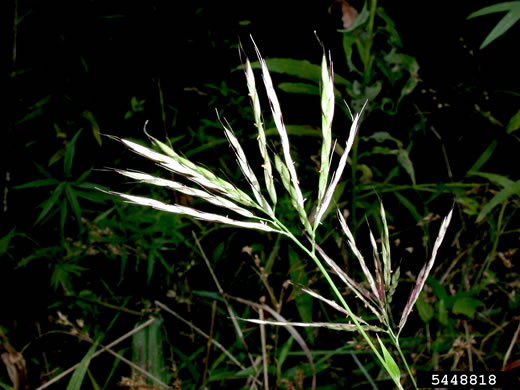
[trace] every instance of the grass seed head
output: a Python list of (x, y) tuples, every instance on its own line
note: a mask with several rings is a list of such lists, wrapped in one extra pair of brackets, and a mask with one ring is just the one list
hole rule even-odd
[(452, 217), (453, 207), (444, 219), (442, 223), (433, 248), (430, 260), (424, 265), (417, 278), (416, 283), (410, 295), (402, 315), (399, 325), (399, 334), (404, 326), (412, 309), (420, 294), (423, 288), (427, 278), (433, 266), (439, 248), (443, 240)]

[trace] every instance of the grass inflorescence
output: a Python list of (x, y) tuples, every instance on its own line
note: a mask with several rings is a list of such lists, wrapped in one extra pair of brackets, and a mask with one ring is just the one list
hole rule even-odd
[[(135, 171), (115, 169), (117, 173), (143, 183), (169, 188), (187, 195), (202, 199), (223, 209), (222, 213), (208, 212), (176, 204), (172, 205), (150, 198), (109, 191), (129, 202), (146, 206), (172, 213), (185, 215), (201, 220), (280, 234), (289, 238), (313, 259), (333, 291), (337, 301), (330, 300), (317, 293), (306, 288), (301, 288), (304, 292), (332, 307), (349, 319), (350, 323), (289, 323), (282, 321), (248, 320), (262, 324), (323, 327), (359, 332), (370, 347), (376, 358), (385, 369), (396, 386), (402, 390), (403, 372), (377, 333), (386, 334), (398, 352), (414, 386), (415, 380), (399, 345), (399, 336), (434, 264), (435, 259), (451, 219), (452, 210), (443, 221), (429, 261), (422, 268), (402, 313), (396, 328), (391, 321), (390, 303), (399, 281), (399, 269), (392, 271), (388, 227), (382, 202), (380, 208), (380, 215), (383, 226), (380, 249), (374, 236), (370, 230), (370, 241), (373, 247), (374, 275), (370, 270), (341, 211), (338, 209), (338, 219), (349, 246), (359, 263), (368, 284), (368, 289), (354, 280), (316, 244), (316, 232), (326, 215), (341, 177), (343, 173), (359, 127), (364, 107), (357, 113), (351, 113), (352, 122), (342, 155), (336, 168), (331, 175), (332, 135), (332, 125), (335, 105), (334, 86), (334, 73), (331, 61), (324, 49), (321, 65), (321, 107), (322, 139), (318, 185), (315, 213), (311, 216), (306, 210), (305, 202), (293, 159), (287, 130), (283, 119), (281, 107), (266, 64), (255, 43), (255, 48), (271, 112), (281, 144), (281, 154), (274, 153), (268, 146), (256, 80), (249, 58), (245, 58), (244, 69), (258, 135), (257, 139), (262, 160), (265, 187), (261, 186), (240, 143), (228, 122), (219, 118), (227, 138), (235, 154), (239, 166), (250, 187), (253, 196), (202, 166), (194, 163), (177, 153), (168, 145), (147, 134), (152, 143), (160, 152), (126, 139), (115, 138), (133, 151), (153, 161), (162, 167), (189, 180), (192, 186)], [(306, 236), (307, 240), (296, 237), (288, 227), (277, 218), (276, 208), (278, 196), (274, 175), (276, 170), (302, 225), (302, 235)], [(362, 302), (379, 323), (375, 325), (354, 314), (331, 276), (333, 272)], [(376, 332), (377, 344), (368, 332)]]

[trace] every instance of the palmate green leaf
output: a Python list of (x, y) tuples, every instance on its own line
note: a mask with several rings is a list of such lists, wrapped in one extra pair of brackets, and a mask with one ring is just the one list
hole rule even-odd
[(484, 48), (511, 28), (520, 18), (520, 1), (513, 1), (511, 2), (506, 2), (497, 4), (487, 7), (485, 7), (469, 15), (468, 19), (493, 13), (508, 11), (506, 15), (501, 19), (481, 44), (480, 49)]
[(391, 141), (395, 142), (398, 147), (398, 148), (402, 148), (403, 144), (399, 139), (395, 138), (392, 136), (387, 132), (383, 131), (378, 131), (380, 132), (374, 132), (372, 135), (368, 136), (359, 137), (359, 139), (364, 140), (362, 141), (374, 140), (379, 143), (381, 143), (385, 141)]
[(477, 222), (481, 222), (496, 206), (510, 198), (512, 196), (520, 193), (520, 180), (506, 186), (485, 205), (479, 214), (477, 218)]

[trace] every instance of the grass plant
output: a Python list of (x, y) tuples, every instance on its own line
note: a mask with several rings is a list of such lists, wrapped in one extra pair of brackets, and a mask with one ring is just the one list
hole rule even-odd
[[(227, 138), (235, 154), (239, 166), (250, 187), (252, 196), (235, 185), (175, 152), (171, 147), (146, 133), (158, 151), (129, 140), (113, 137), (136, 153), (153, 161), (163, 168), (187, 179), (192, 185), (164, 179), (138, 171), (115, 169), (117, 173), (143, 183), (169, 188), (187, 195), (205, 200), (223, 209), (222, 213), (207, 212), (177, 204), (169, 204), (150, 198), (110, 191), (106, 191), (131, 203), (143, 205), (167, 212), (189, 216), (201, 220), (280, 234), (290, 239), (313, 260), (330, 286), (337, 301), (332, 301), (304, 287), (303, 291), (329, 305), (348, 318), (349, 323), (289, 323), (282, 321), (248, 320), (262, 324), (325, 327), (359, 332), (398, 389), (402, 389), (404, 370), (416, 388), (415, 380), (399, 344), (399, 337), (429, 275), (451, 219), (452, 211), (443, 220), (430, 258), (420, 272), (397, 325), (393, 326), (390, 303), (399, 281), (399, 268), (393, 272), (390, 257), (389, 232), (382, 202), (379, 209), (383, 228), (380, 249), (372, 232), (369, 237), (373, 248), (374, 272), (370, 271), (366, 261), (356, 245), (353, 235), (342, 213), (338, 209), (338, 219), (352, 252), (358, 260), (369, 287), (368, 289), (355, 281), (334, 262), (317, 244), (316, 234), (330, 207), (336, 189), (347, 164), (347, 158), (355, 140), (364, 107), (357, 113), (351, 113), (352, 122), (343, 153), (338, 164), (332, 174), (332, 124), (335, 106), (334, 85), (332, 64), (324, 49), (321, 65), (321, 91), (322, 139), (316, 208), (314, 213), (308, 212), (293, 159), (287, 130), (285, 126), (280, 105), (266, 64), (255, 44), (255, 48), (271, 112), (281, 143), (281, 154), (274, 153), (268, 146), (256, 80), (249, 59), (245, 58), (244, 68), (258, 135), (257, 139), (263, 163), (264, 188), (259, 182), (239, 141), (227, 121), (219, 118)], [(275, 184), (274, 171), (278, 174), (302, 225), (302, 237), (297, 237), (284, 222), (278, 219), (276, 211), (279, 190)], [(370, 324), (351, 310), (331, 274), (336, 275), (365, 305), (378, 321), (378, 325)], [(398, 353), (405, 370), (400, 367), (380, 337), (389, 338)]]

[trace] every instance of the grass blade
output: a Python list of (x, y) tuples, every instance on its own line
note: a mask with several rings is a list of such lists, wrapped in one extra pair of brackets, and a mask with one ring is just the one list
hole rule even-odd
[(93, 344), (90, 348), (87, 353), (81, 361), (76, 369), (73, 374), (67, 386), (66, 390), (81, 390), (83, 381), (88, 369), (89, 364), (96, 349), (97, 344)]

